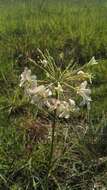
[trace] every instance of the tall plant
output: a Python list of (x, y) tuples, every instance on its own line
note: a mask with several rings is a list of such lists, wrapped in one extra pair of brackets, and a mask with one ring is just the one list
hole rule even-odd
[(39, 49), (39, 53), (41, 54), (41, 58), (39, 62), (39, 63), (31, 59), (28, 60), (37, 66), (43, 74), (44, 78), (43, 80), (39, 80), (36, 75), (32, 75), (31, 70), (27, 68), (25, 68), (23, 73), (21, 75), (20, 83), (19, 87), (23, 88), (24, 95), (30, 103), (37, 107), (39, 111), (40, 110), (44, 111), (44, 110), (49, 114), (53, 115), (52, 125), (50, 150), (48, 163), (47, 176), (46, 178), (47, 182), (47, 190), (48, 188), (48, 178), (50, 174), (52, 166), (53, 160), (54, 151), (55, 133), (58, 118), (62, 119), (63, 118), (68, 119), (72, 117), (72, 113), (77, 112), (79, 112), (81, 106), (82, 106), (86, 105), (88, 110), (90, 110), (90, 104), (92, 100), (90, 94), (91, 96), (91, 90), (88, 86), (88, 82), (91, 83), (92, 81), (92, 75), (84, 71), (87, 66), (97, 64), (97, 63), (94, 57), (93, 57), (89, 63), (85, 65), (80, 68), (77, 68), (76, 65), (70, 64), (63, 70), (60, 67), (56, 66), (56, 64), (54, 60), (47, 51), (45, 56)]

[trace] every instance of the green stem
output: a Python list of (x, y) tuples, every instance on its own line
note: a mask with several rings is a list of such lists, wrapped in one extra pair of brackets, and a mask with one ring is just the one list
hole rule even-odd
[(56, 123), (56, 109), (54, 113), (54, 118), (52, 126), (52, 131), (51, 140), (51, 144), (50, 155), (49, 160), (48, 171), (48, 175), (51, 168), (51, 165), (53, 156), (54, 146), (55, 133)]
[(56, 109), (54, 112), (54, 117), (52, 125), (52, 129), (51, 138), (51, 145), (50, 150), (49, 161), (47, 173), (46, 180), (46, 190), (48, 190), (48, 178), (52, 163), (53, 156), (54, 150), (54, 145), (55, 135), (56, 121)]

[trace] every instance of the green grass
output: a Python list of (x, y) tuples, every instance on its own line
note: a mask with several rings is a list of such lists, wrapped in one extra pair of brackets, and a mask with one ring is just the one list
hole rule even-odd
[[(107, 59), (107, 26), (106, 22), (107, 10), (105, 4), (96, 2), (88, 3), (88, 1), (77, 3), (72, 3), (68, 0), (66, 3), (58, 1), (53, 2), (47, 1), (43, 4), (39, 1), (35, 1), (31, 0), (30, 3), (22, 1), (5, 2), (1, 2), (0, 13), (0, 69), (1, 73), (9, 78), (8, 73), (14, 73), (14, 71), (19, 70), (19, 67), (24, 67), (26, 64), (25, 56), (29, 56), (35, 59), (37, 58), (36, 48), (40, 48), (42, 50), (48, 49), (54, 57), (59, 64), (60, 60), (60, 54), (63, 52), (64, 59), (63, 64), (67, 64), (71, 59), (80, 64), (86, 63), (94, 55), (98, 60)], [(105, 81), (106, 71), (106, 66), (104, 66), (103, 73), (100, 69), (99, 84), (100, 82), (100, 78)], [(12, 74), (11, 79), (7, 80), (13, 80), (15, 76)], [(17, 64), (16, 61), (19, 56), (21, 57)]]
[(42, 49), (49, 49), (52, 53), (63, 50), (64, 46), (69, 46), (67, 47), (74, 50), (75, 57), (77, 57), (76, 53), (80, 52), (79, 53), (77, 60), (80, 59), (79, 61), (84, 62), (88, 60), (92, 55), (96, 55), (98, 57), (106, 57), (106, 47), (107, 39), (106, 35), (107, 31), (106, 20), (106, 7), (102, 6), (91, 6), (87, 7), (83, 6), (79, 7), (78, 5), (72, 5), (69, 1), (65, 5), (64, 1), (61, 5), (60, 1), (55, 3), (49, 3), (47, 0), (41, 11), (39, 5), (37, 7), (35, 3), (31, 1), (30, 5), (27, 3), (23, 3), (19, 1), (19, 4), (17, 1), (12, 4), (11, 2), (7, 7), (5, 4), (1, 7), (0, 22), (1, 23), (0, 27), (1, 39), (0, 41), (1, 47), (0, 51), (3, 56), (5, 53), (10, 56), (16, 57), (20, 54), (26, 54), (27, 52), (30, 54), (33, 48), (35, 50), (36, 47), (40, 47)]
[[(85, 119), (72, 122), (68, 124), (64, 122), (58, 127), (57, 147), (55, 152), (55, 156), (60, 155), (60, 149), (62, 150), (64, 146), (65, 150), (61, 156), (56, 162), (49, 178), (50, 189), (53, 190), (92, 190), (93, 182), (98, 181), (107, 186), (106, 178), (107, 162), (102, 159), (102, 163), (100, 163), (100, 158), (106, 158), (107, 154), (106, 146), (107, 144), (105, 135), (106, 131), (107, 94), (107, 86), (106, 88), (107, 77), (107, 5), (106, 1), (101, 2), (97, 0), (91, 1), (76, 1), (78, 2), (67, 0), (66, 2), (63, 0), (53, 1), (47, 0), (42, 5), (42, 1), (36, 0), (25, 1), (19, 0), (9, 1), (5, 0), (0, 2), (0, 190), (46, 190), (45, 178), (44, 177), (47, 171), (47, 163), (50, 145), (45, 142), (34, 143), (32, 152), (32, 146), (29, 141), (25, 127), (34, 119), (31, 115), (31, 108), (24, 101), (20, 102), (20, 93), (16, 90), (19, 83), (19, 76), (25, 66), (28, 66), (27, 57), (30, 57), (37, 61), (38, 57), (37, 48), (39, 48), (44, 52), (47, 48), (55, 59), (57, 65), (62, 64), (63, 68), (72, 60), (78, 64), (83, 64), (89, 61), (93, 55), (100, 63), (89, 70), (94, 74), (92, 89), (92, 108), (90, 112), (90, 126), (85, 134), (85, 129), (87, 129), (87, 123), (83, 123)], [(66, 128), (68, 128), (67, 142), (64, 144), (64, 141)], [(78, 127), (82, 124), (82, 128)], [(101, 142), (103, 138), (105, 141)]]

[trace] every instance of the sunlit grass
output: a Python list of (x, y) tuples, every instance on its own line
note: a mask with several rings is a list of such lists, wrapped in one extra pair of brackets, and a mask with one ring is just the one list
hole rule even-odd
[[(47, 0), (42, 3), (42, 1), (36, 0), (25, 1), (19, 0), (9, 1), (5, 0), (0, 3), (0, 190), (46, 190), (46, 186), (44, 178), (47, 172), (48, 161), (50, 144), (46, 143), (46, 139), (42, 141), (33, 141), (35, 132), (38, 138), (47, 133), (47, 123), (51, 118), (46, 119), (40, 112), (37, 119), (37, 110), (26, 104), (23, 98), (20, 102), (21, 94), (16, 87), (19, 82), (19, 75), (24, 69), (24, 67), (31, 67), (39, 77), (43, 79), (43, 73), (31, 63), (31, 61), (38, 62), (38, 55), (37, 48), (39, 48), (44, 52), (48, 49), (49, 53), (53, 56), (57, 64), (56, 68), (61, 66), (64, 71), (69, 62), (73, 63), (77, 66), (88, 62), (94, 55), (99, 64), (88, 70), (93, 73), (92, 94), (92, 105), (90, 113), (86, 113), (85, 107), (79, 115), (74, 116), (75, 120), (71, 118), (69, 122), (63, 119), (57, 128), (57, 132), (54, 156), (56, 159), (49, 178), (49, 185), (51, 190), (92, 190), (94, 184), (100, 184), (107, 187), (107, 178), (106, 173), (107, 167), (106, 158), (107, 154), (106, 127), (107, 97), (107, 20), (107, 10), (106, 1), (103, 3), (95, 1), (80, 1), (76, 3), (74, 1), (54, 0), (54, 2)], [(72, 77), (65, 72), (64, 79)], [(58, 73), (54, 71), (54, 82)], [(35, 131), (35, 125), (39, 130), (40, 126), (42, 131)], [(49, 71), (53, 72), (49, 66)], [(60, 70), (58, 74), (60, 77)], [(46, 127), (44, 132), (45, 124)]]

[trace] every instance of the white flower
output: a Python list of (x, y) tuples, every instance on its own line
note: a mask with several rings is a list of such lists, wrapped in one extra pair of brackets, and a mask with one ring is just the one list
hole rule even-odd
[(76, 107), (75, 101), (71, 99), (70, 98), (68, 102), (64, 101), (61, 101), (57, 99), (51, 99), (46, 101), (45, 100), (45, 105), (50, 109), (48, 110), (52, 111), (56, 110), (57, 116), (60, 118), (64, 118), (68, 119), (70, 116), (70, 114), (71, 112), (76, 110), (75, 105)]
[(97, 65), (98, 63), (95, 59), (94, 55), (89, 62), (88, 65)]
[(59, 117), (60, 118), (64, 118), (68, 119), (70, 116), (70, 107), (69, 103), (65, 101), (61, 101), (61, 102), (57, 108), (57, 114)]
[(60, 104), (60, 100), (59, 100), (52, 98), (51, 99), (44, 102), (47, 107), (48, 107), (50, 111), (53, 111), (57, 109), (57, 108)]
[(51, 99), (47, 101), (46, 100), (45, 105), (50, 109), (48, 110), (52, 111), (56, 110), (56, 112), (59, 118), (69, 118), (70, 114), (69, 116), (69, 107), (70, 109), (69, 103), (68, 103), (65, 101), (61, 101), (57, 99)]
[(90, 109), (90, 103), (92, 100), (90, 96), (91, 92), (92, 91), (88, 88), (86, 88), (87, 86), (87, 81), (83, 81), (85, 82), (82, 82), (80, 86), (77, 90), (77, 94), (79, 94), (83, 99), (83, 100), (80, 105), (84, 105), (87, 104), (87, 108)]
[(35, 86), (37, 86), (37, 79), (36, 81), (37, 77), (35, 75), (31, 75), (31, 70), (29, 70), (26, 66), (23, 73), (22, 71), (21, 78), (19, 86), (22, 87), (27, 81), (32, 88)]
[(85, 73), (81, 70), (76, 73), (79, 75), (84, 75)]
[(27, 67), (23, 70), (25, 71), (21, 74), (21, 78), (19, 86), (22, 87), (23, 85), (26, 81), (30, 81), (31, 77), (31, 69), (30, 71)]
[(69, 99), (70, 111), (73, 112), (77, 111), (78, 112), (79, 111), (79, 107), (77, 107), (75, 101), (71, 99)]
[(52, 91), (50, 89), (46, 89), (45, 92), (45, 96), (47, 97), (52, 96)]
[(59, 86), (55, 87), (55, 89), (58, 93), (63, 92), (62, 86), (61, 86), (59, 82), (58, 81), (58, 85)]
[(36, 86), (33, 88), (29, 88), (28, 91), (28, 95), (29, 93), (32, 97), (32, 95), (39, 96), (45, 98), (52, 95), (52, 93), (50, 89), (45, 89), (47, 88), (43, 85), (39, 85), (41, 86)]
[(75, 109), (76, 104), (74, 100), (70, 99), (69, 100), (69, 104), (73, 110), (74, 109)]
[(36, 86), (33, 88), (29, 88), (28, 91), (30, 95), (35, 95), (39, 94), (39, 95), (43, 93), (44, 93), (45, 89), (45, 86), (43, 85), (39, 85), (41, 86)]
[(46, 67), (48, 63), (46, 59), (42, 60), (41, 63), (42, 63), (44, 67)]

